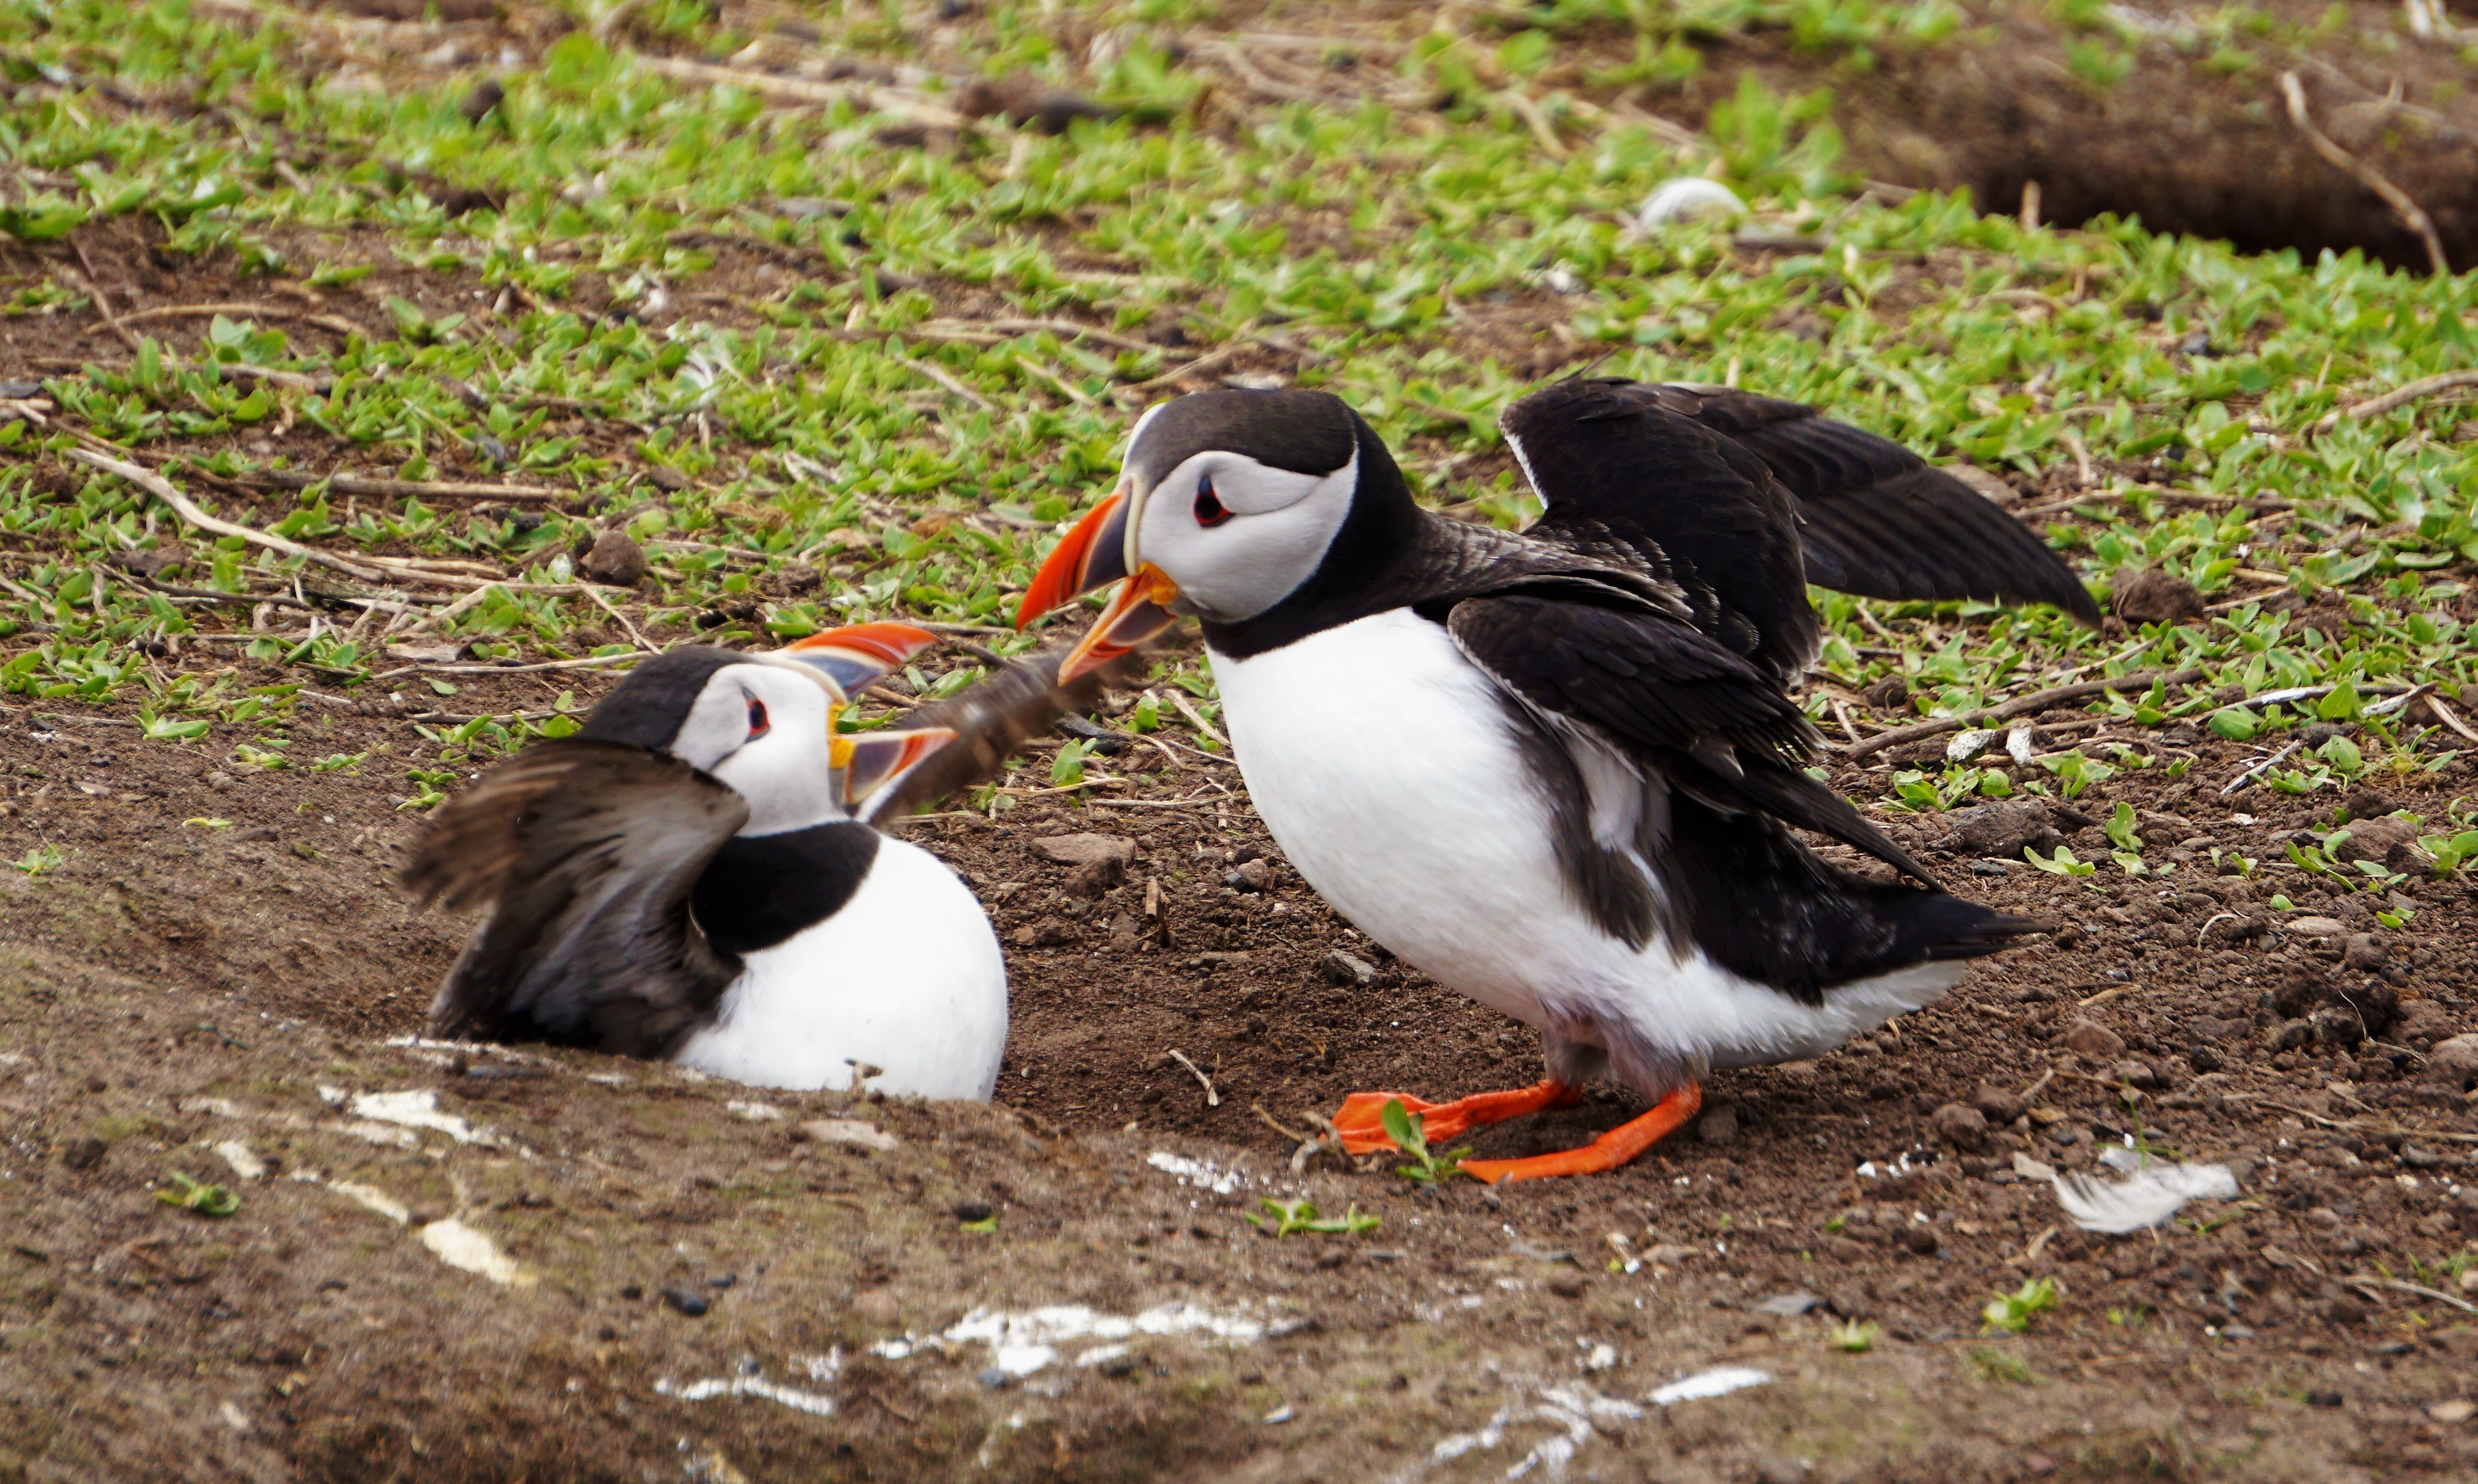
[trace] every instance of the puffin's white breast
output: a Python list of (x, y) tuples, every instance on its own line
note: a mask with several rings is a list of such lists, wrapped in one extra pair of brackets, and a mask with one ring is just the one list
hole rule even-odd
[[(1390, 950), (1437, 981), (1527, 1022), (1618, 1050), (1627, 1044), (1689, 1068), (1753, 1064), (1818, 1053), (1939, 994), (1959, 975), (1958, 966), (1935, 964), (1840, 988), (1818, 1008), (1724, 969), (1691, 945), (1656, 939), (1638, 950), (1603, 930), (1568, 891), (1555, 853), (1555, 821), (1495, 683), (1464, 657), (1442, 626), (1401, 609), (1350, 622), (1243, 661), (1210, 653), (1237, 759), (1254, 803), (1294, 867), (1337, 911)], [(1630, 767), (1606, 755), (1583, 761), (1597, 794), (1608, 792), (1610, 767)], [(1594, 825), (1606, 826), (1613, 800), (1597, 797)], [(1598, 827), (1605, 842), (1624, 834)]]
[(674, 1059), (682, 1065), (749, 1085), (804, 1090), (849, 1087), (855, 1061), (883, 1069), (867, 1085), (893, 1094), (986, 1101), (999, 1075), (1008, 1021), (1004, 963), (982, 905), (942, 862), (909, 843), (883, 837), (867, 877), (842, 911), (771, 948), (746, 955), (746, 970), (724, 994), (716, 1021), (694, 1036)]

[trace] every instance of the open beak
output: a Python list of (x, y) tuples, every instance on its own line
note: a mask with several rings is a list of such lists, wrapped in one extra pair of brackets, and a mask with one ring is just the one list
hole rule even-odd
[(1062, 684), (1102, 667), (1138, 647), (1176, 620), (1169, 606), (1178, 597), (1178, 587), (1157, 568), (1142, 564), (1130, 574), (1126, 558), (1128, 503), (1124, 493), (1114, 493), (1086, 516), (1051, 552), (1025, 595), (1016, 622), (1019, 628), (1088, 591), (1113, 581), (1125, 581), (1110, 605), (1062, 664), (1057, 679)]

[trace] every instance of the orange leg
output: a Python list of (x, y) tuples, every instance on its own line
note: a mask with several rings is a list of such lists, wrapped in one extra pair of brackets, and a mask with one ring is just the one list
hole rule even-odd
[(1348, 1153), (1358, 1155), (1394, 1147), (1380, 1121), (1386, 1102), (1401, 1099), (1408, 1113), (1423, 1116), (1423, 1133), (1432, 1147), (1472, 1128), (1544, 1110), (1566, 1106), (1580, 1099), (1580, 1091), (1554, 1080), (1546, 1080), (1525, 1089), (1477, 1094), (1441, 1105), (1404, 1094), (1380, 1092), (1350, 1094), (1332, 1119)]
[(1695, 1116), (1701, 1105), (1701, 1088), (1691, 1083), (1666, 1096), (1651, 1110), (1606, 1133), (1582, 1148), (1522, 1159), (1462, 1162), (1462, 1171), (1489, 1184), (1563, 1175), (1597, 1173), (1621, 1168)]

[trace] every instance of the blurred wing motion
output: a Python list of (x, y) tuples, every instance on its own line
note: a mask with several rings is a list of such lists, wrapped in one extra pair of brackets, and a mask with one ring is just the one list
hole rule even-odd
[(911, 730), (950, 730), (955, 737), (887, 787), (870, 796), (860, 817), (872, 822), (925, 809), (950, 793), (1000, 774), (1009, 759), (1028, 742), (1050, 731), (1063, 717), (1086, 713), (1099, 698), (1104, 685), (1142, 670), (1143, 658), (1133, 654), (1061, 685), (1055, 677), (1073, 646), (1058, 644), (1006, 664), (991, 675), (948, 697), (918, 708), (904, 718)]
[(431, 1034), (451, 1039), (535, 1039), (645, 1057), (667, 1057), (709, 1014), (743, 966), (709, 943), (688, 908), (690, 893), (707, 865), (748, 818), (747, 805), (735, 792), (677, 759), (627, 744), (570, 738), (537, 742), (439, 809), (402, 880), (419, 898), (459, 910), (487, 906), (492, 912), (444, 981), (431, 1009)]
[[(1596, 386), (1693, 420), (1755, 455), (1796, 500), (1808, 581), (1834, 591), (1893, 600), (1977, 600), (2051, 603), (2088, 626), (2100, 623), (2100, 610), (2070, 566), (2021, 522), (1944, 470), (1934, 467), (1906, 447), (1825, 416), (1802, 404), (1707, 385), (1634, 383), (1602, 379)], [(1562, 382), (1509, 409), (1508, 419), (1535, 399), (1558, 395)]]

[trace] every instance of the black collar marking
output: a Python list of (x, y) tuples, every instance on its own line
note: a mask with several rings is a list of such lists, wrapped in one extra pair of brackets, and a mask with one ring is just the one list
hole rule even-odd
[(1226, 390), (1191, 394), (1165, 404), (1144, 424), (1140, 445), (1131, 449), (1126, 471), (1141, 489), (1150, 489), (1185, 461), (1202, 452), (1223, 451), (1245, 456), (1266, 466), (1314, 476), (1328, 475), (1350, 462), (1359, 420), (1340, 399), (1324, 391)]
[(668, 751), (716, 670), (747, 660), (746, 656), (713, 646), (696, 646), (670, 651), (643, 661), (594, 708), (575, 736), (628, 744), (658, 752)]
[(732, 839), (719, 850), (696, 882), (690, 900), (695, 918), (717, 951), (737, 956), (772, 947), (843, 910), (872, 868), (879, 843), (878, 832), (864, 823), (837, 820), (796, 831)]

